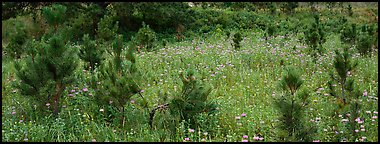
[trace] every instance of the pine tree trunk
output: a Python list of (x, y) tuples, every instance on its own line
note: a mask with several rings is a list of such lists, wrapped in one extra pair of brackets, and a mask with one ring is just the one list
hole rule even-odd
[(54, 98), (53, 97), (54, 101), (54, 115), (57, 116), (59, 111), (59, 100), (62, 90), (62, 84), (60, 82), (56, 82), (56, 86), (55, 89), (56, 87)]

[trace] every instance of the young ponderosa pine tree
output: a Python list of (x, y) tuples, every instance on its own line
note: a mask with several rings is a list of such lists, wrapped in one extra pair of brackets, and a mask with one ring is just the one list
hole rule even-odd
[(59, 25), (63, 23), (66, 19), (65, 14), (67, 10), (67, 8), (65, 6), (57, 4), (55, 4), (50, 7), (47, 7), (43, 8), (42, 13), (44, 16), (49, 25), (53, 26), (54, 27), (54, 31), (57, 31)]
[(101, 47), (98, 46), (94, 40), (91, 40), (88, 34), (85, 34), (83, 37), (83, 44), (81, 49), (80, 50), (79, 57), (87, 63), (85, 66), (86, 71), (87, 70), (89, 70), (92, 72), (99, 66), (104, 59), (102, 55), (104, 51)]
[(347, 44), (354, 45), (352, 44), (356, 44), (357, 36), (356, 24), (352, 23), (351, 24), (346, 22), (341, 31), (340, 32), (341, 35), (340, 36), (341, 41)]
[(177, 94), (174, 98), (170, 100), (170, 102), (159, 106), (151, 110), (150, 117), (150, 125), (152, 126), (153, 121), (156, 110), (161, 110), (169, 108), (171, 115), (179, 122), (183, 120), (189, 122), (189, 126), (196, 128), (197, 124), (195, 118), (198, 114), (203, 113), (214, 114), (217, 110), (217, 105), (207, 99), (212, 89), (209, 85), (207, 85), (196, 79), (194, 75), (194, 71), (190, 69), (185, 76), (181, 71), (180, 76), (181, 80), (182, 78), (183, 85), (181, 93)]
[(308, 30), (306, 34), (306, 42), (311, 49), (311, 55), (313, 56), (314, 60), (314, 62), (317, 58), (317, 54), (322, 54), (323, 52), (324, 51), (322, 46), (326, 41), (325, 33), (323, 29), (324, 29), (324, 26), (320, 23), (319, 14), (315, 14), (314, 17), (315, 22), (314, 22)]
[[(126, 55), (125, 59), (121, 56), (123, 49), (123, 35), (118, 35), (113, 42), (111, 56), (112, 54), (112, 60), (108, 61), (108, 63), (104, 63), (101, 68), (101, 72), (99, 77), (102, 81), (99, 89), (99, 93), (97, 95), (99, 104), (107, 105), (112, 102), (111, 105), (115, 105), (123, 115), (124, 109), (124, 105), (129, 102), (131, 97), (138, 94), (142, 97), (141, 93), (141, 89), (138, 84), (140, 76), (137, 70), (136, 65), (136, 61), (135, 57), (133, 53), (134, 46), (130, 46)], [(143, 99), (146, 107), (147, 103), (143, 97)]]
[[(349, 52), (349, 47), (345, 46), (343, 50), (343, 53), (339, 52), (339, 50), (335, 50), (336, 55), (334, 61), (334, 68), (338, 75), (338, 77), (334, 75), (334, 73), (330, 72), (330, 76), (332, 80), (328, 82), (328, 85), (330, 89), (330, 94), (335, 97), (340, 101), (341, 101), (343, 105), (347, 104), (346, 98), (345, 94), (347, 93), (344, 91), (348, 89), (345, 89), (352, 86), (347, 86), (353, 83), (347, 83), (347, 78), (350, 74), (353, 69), (357, 66), (357, 63), (352, 61), (352, 57), (350, 53)], [(334, 85), (339, 86), (341, 94), (338, 94), (336, 89)], [(337, 81), (338, 83), (336, 84), (335, 85), (333, 81)]]
[(27, 35), (24, 24), (23, 26), (20, 21), (12, 20), (12, 21), (14, 25), (14, 31), (11, 32), (9, 36), (9, 43), (6, 48), (5, 50), (11, 57), (12, 58), (19, 59), (23, 53), (25, 49), (25, 45), (24, 45), (27, 41)]
[(316, 130), (314, 127), (310, 127), (306, 125), (307, 120), (304, 118), (306, 106), (308, 105), (309, 101), (309, 95), (306, 89), (300, 90), (303, 83), (298, 72), (292, 67), (287, 67), (286, 71), (280, 83), (280, 87), (285, 91), (285, 94), (275, 100), (275, 105), (279, 110), (281, 112), (280, 117), (279, 136), (281, 138), (285, 141), (311, 141), (312, 136)]
[[(144, 49), (150, 51), (154, 49), (154, 45), (156, 41), (156, 33), (147, 25), (143, 22), (142, 24), (142, 28), (139, 29), (138, 33), (137, 33), (135, 38), (134, 41), (139, 47)], [(137, 50), (140, 52), (140, 49)]]
[(34, 100), (38, 101), (41, 107), (46, 107), (45, 104), (51, 103), (54, 110), (54, 114), (57, 115), (59, 111), (59, 102), (66, 85), (73, 81), (73, 77), (72, 76), (77, 65), (77, 61), (76, 52), (72, 50), (65, 46), (62, 40), (61, 36), (54, 35), (49, 41), (48, 44), (44, 44), (43, 40), (39, 43), (34, 42), (34, 47), (32, 43), (32, 45), (28, 51), (30, 53), (26, 59), (21, 62), (16, 62), (15, 67), (17, 71), (16, 74), (21, 82), (17, 85), (20, 90), (22, 95), (30, 96), (34, 98)]
[(240, 32), (236, 32), (234, 35), (233, 42), (234, 42), (233, 47), (234, 45), (235, 50), (239, 50), (241, 46), (240, 43), (242, 40), (243, 39), (241, 33)]
[[(358, 64), (354, 61), (353, 61), (350, 53), (349, 52), (349, 46), (345, 46), (342, 54), (337, 50), (335, 51), (336, 55), (334, 61), (334, 67), (336, 72), (338, 76), (336, 76), (332, 71), (330, 74), (332, 80), (327, 83), (330, 89), (330, 94), (336, 98), (339, 108), (336, 112), (335, 118), (339, 118), (336, 115), (340, 112), (348, 112), (351, 116), (346, 118), (350, 121), (345, 125), (350, 130), (344, 134), (348, 141), (354, 141), (358, 138), (358, 134), (353, 130), (358, 129), (356, 123), (356, 119), (360, 117), (359, 115), (360, 105), (359, 99), (360, 93), (355, 87), (354, 81), (352, 78), (348, 78), (351, 76), (354, 69)], [(347, 105), (350, 105), (350, 107), (346, 108)], [(341, 92), (339, 95), (339, 91)]]

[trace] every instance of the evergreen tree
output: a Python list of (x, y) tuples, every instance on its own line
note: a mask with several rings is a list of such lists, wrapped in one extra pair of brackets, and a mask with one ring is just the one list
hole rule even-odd
[[(352, 60), (352, 57), (347, 46), (343, 48), (343, 53), (340, 53), (339, 50), (335, 50), (336, 55), (334, 61), (334, 67), (336, 72), (338, 76), (334, 75), (334, 73), (330, 72), (331, 79), (328, 84), (330, 90), (330, 94), (336, 98), (339, 108), (336, 112), (337, 113), (340, 111), (345, 111), (351, 114), (351, 116), (347, 118), (351, 120), (344, 126), (348, 128), (348, 132), (344, 134), (346, 138), (350, 141), (355, 141), (358, 137), (357, 133), (353, 130), (357, 129), (356, 120), (359, 116), (360, 117), (359, 113), (360, 107), (359, 97), (361, 94), (355, 87), (355, 83), (353, 79), (349, 78), (357, 64), (356, 62)], [(336, 87), (340, 86), (340, 90), (338, 89), (334, 88), (336, 84)], [(339, 90), (341, 93), (339, 95)]]
[(81, 49), (80, 50), (79, 57), (87, 63), (85, 67), (85, 69), (90, 70), (92, 73), (95, 69), (95, 68), (99, 66), (104, 59), (102, 55), (104, 50), (99, 47), (96, 43), (95, 41), (91, 40), (88, 34), (85, 34), (83, 37), (83, 45)]
[[(344, 105), (347, 103), (345, 94), (347, 93), (344, 91), (348, 89), (346, 88), (352, 87), (351, 84), (354, 84), (350, 82), (347, 83), (347, 78), (348, 76), (357, 65), (356, 61), (352, 61), (352, 57), (350, 53), (349, 52), (349, 47), (345, 46), (343, 50), (343, 53), (339, 52), (339, 50), (335, 50), (336, 55), (334, 60), (334, 64), (335, 72), (336, 70), (338, 76), (335, 76), (333, 72), (329, 73), (332, 80), (328, 82), (329, 87), (331, 91), (330, 90), (330, 94), (340, 100)], [(337, 81), (339, 83), (335, 85), (340, 85), (340, 90), (341, 94), (338, 94), (337, 91), (334, 86), (333, 87), (334, 83), (333, 81)]]
[(54, 110), (54, 114), (57, 115), (59, 111), (59, 103), (62, 93), (65, 88), (67, 84), (71, 83), (73, 80), (72, 76), (77, 65), (77, 61), (76, 52), (72, 50), (65, 46), (60, 35), (56, 35), (49, 39), (48, 44), (44, 44), (43, 39), (39, 44), (35, 42), (31, 46), (28, 50), (29, 55), (23, 61), (15, 63), (16, 74), (21, 81), (17, 86), (21, 91), (22, 95), (30, 96), (40, 103), (40, 107), (44, 106), (48, 103), (52, 103)]
[[(149, 25), (146, 25), (143, 21), (142, 26), (142, 28), (140, 28), (135, 37), (134, 42), (141, 48), (143, 48), (149, 51), (153, 50), (154, 49), (154, 45), (156, 41), (156, 34), (150, 27), (149, 29)], [(140, 51), (140, 49), (137, 50)]]
[(315, 14), (314, 17), (314, 22), (308, 30), (306, 34), (306, 42), (311, 49), (311, 54), (314, 58), (314, 62), (317, 58), (317, 54), (322, 54), (324, 50), (322, 46), (326, 41), (326, 38), (324, 30), (324, 26), (320, 23), (319, 14)]
[(316, 131), (315, 127), (310, 127), (306, 125), (306, 118), (304, 118), (305, 112), (304, 112), (309, 102), (309, 95), (307, 90), (305, 89), (302, 90), (300, 89), (303, 83), (303, 81), (300, 77), (299, 73), (292, 67), (287, 67), (285, 74), (280, 82), (280, 86), (286, 93), (279, 98), (275, 99), (275, 104), (276, 108), (278, 108), (281, 113), (279, 119), (281, 123), (279, 127), (279, 137), (284, 139), (286, 141), (311, 141), (312, 136)]
[[(133, 55), (134, 50), (134, 46), (130, 46), (128, 50), (125, 58), (121, 55), (124, 47), (123, 44), (123, 35), (118, 35), (113, 42), (111, 53), (112, 59), (102, 65), (100, 69), (101, 71), (99, 78), (100, 78), (102, 85), (100, 85), (99, 90), (97, 95), (98, 99), (97, 101), (102, 105), (106, 105), (112, 102), (112, 105), (116, 106), (123, 115), (124, 109), (124, 105), (129, 102), (132, 96), (138, 94), (142, 97), (141, 93), (141, 89), (138, 83), (140, 79), (140, 75), (136, 67), (136, 61), (134, 53)], [(147, 103), (143, 97), (143, 99), (146, 107)]]
[(174, 98), (170, 100), (170, 102), (159, 106), (151, 110), (150, 117), (150, 125), (152, 126), (153, 121), (156, 110), (169, 108), (171, 115), (178, 121), (184, 120), (188, 122), (190, 127), (197, 127), (198, 125), (195, 119), (198, 114), (203, 113), (211, 114), (215, 113), (217, 109), (217, 105), (215, 103), (208, 100), (208, 96), (212, 90), (210, 86), (196, 79), (194, 74), (194, 70), (189, 69), (184, 76), (182, 71), (180, 74), (180, 78), (182, 79), (183, 84), (181, 93), (178, 93)]
[(50, 7), (47, 7), (43, 8), (42, 13), (44, 16), (49, 25), (53, 26), (55, 31), (57, 31), (59, 25), (63, 23), (66, 19), (65, 14), (67, 10), (67, 8), (65, 6), (57, 4), (55, 4)]
[(351, 24), (346, 22), (340, 33), (341, 34), (340, 37), (341, 41), (347, 44), (354, 45), (352, 44), (356, 44), (357, 36), (356, 24), (352, 23)]
[(235, 50), (239, 50), (241, 46), (240, 43), (242, 40), (243, 39), (241, 34), (242, 33), (238, 32), (234, 34), (233, 43), (234, 41), (233, 47), (234, 45)]
[(5, 51), (9, 54), (11, 58), (15, 58), (19, 59), (24, 52), (25, 48), (25, 44), (27, 41), (27, 35), (25, 27), (21, 22), (14, 20), (12, 20), (12, 21), (14, 25), (14, 31), (11, 32), (9, 38), (9, 43), (6, 48)]

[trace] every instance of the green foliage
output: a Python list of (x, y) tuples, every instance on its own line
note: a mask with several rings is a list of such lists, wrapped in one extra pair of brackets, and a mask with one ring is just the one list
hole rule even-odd
[(81, 49), (80, 50), (79, 57), (87, 63), (85, 67), (86, 70), (90, 70), (92, 72), (99, 66), (104, 59), (102, 55), (104, 50), (99, 46), (97, 45), (95, 41), (91, 40), (88, 34), (87, 34), (83, 36), (83, 45)]
[(312, 56), (316, 59), (317, 57), (317, 53), (321, 55), (322, 54), (324, 50), (322, 46), (326, 41), (326, 35), (324, 29), (324, 25), (320, 23), (319, 15), (315, 13), (314, 18), (315, 21), (314, 21), (311, 26), (307, 31), (306, 36), (306, 42), (309, 46), (311, 48), (311, 52)]
[(353, 12), (351, 4), (349, 4), (347, 8), (348, 14), (351, 18), (353, 16)]
[(235, 50), (239, 50), (241, 46), (240, 43), (242, 40), (243, 39), (241, 33), (240, 32), (236, 32), (234, 35), (233, 42), (234, 42), (233, 47), (234, 45)]
[(194, 122), (196, 122), (195, 117), (201, 113), (212, 114), (216, 112), (216, 104), (210, 101), (208, 101), (208, 97), (212, 89), (210, 86), (196, 79), (194, 70), (189, 69), (185, 75), (182, 74), (184, 73), (180, 73), (180, 77), (182, 80), (183, 85), (182, 88), (182, 92), (173, 98), (169, 103), (170, 109), (171, 114), (176, 117), (180, 117), (180, 121), (184, 120), (190, 122), (190, 127), (197, 127), (198, 124)]
[(136, 44), (142, 48), (147, 50), (150, 51), (154, 50), (156, 39), (157, 41), (156, 34), (153, 30), (149, 28), (149, 25), (146, 25), (143, 21), (143, 27), (139, 29), (138, 33), (136, 35), (134, 41)]
[(280, 122), (278, 134), (279, 138), (285, 141), (311, 141), (313, 135), (316, 131), (315, 127), (310, 127), (306, 125), (306, 119), (304, 115), (306, 107), (309, 103), (309, 93), (306, 89), (300, 90), (303, 81), (300, 77), (299, 72), (292, 67), (287, 67), (282, 79), (279, 84), (281, 88), (285, 91), (285, 94), (275, 100), (275, 105), (279, 110), (281, 112), (280, 117)]
[[(346, 104), (347, 100), (346, 102), (345, 90), (347, 90), (347, 88), (352, 87), (352, 83), (347, 83), (346, 84), (348, 75), (352, 72), (357, 65), (357, 63), (356, 62), (352, 60), (352, 57), (349, 51), (349, 47), (347, 47), (347, 46), (343, 48), (343, 53), (339, 52), (339, 50), (335, 50), (335, 54), (336, 54), (333, 64), (334, 64), (335, 71), (337, 72), (338, 76), (337, 78), (333, 73), (330, 73), (330, 76), (332, 81), (330, 81), (328, 83), (330, 90), (331, 91), (330, 94), (338, 99), (341, 99), (343, 102), (343, 104)], [(341, 95), (337, 94), (337, 93), (333, 85), (334, 83), (333, 81), (337, 81), (338, 83), (341, 87)], [(349, 84), (348, 86), (346, 85)]]
[(48, 44), (44, 44), (44, 42), (36, 46), (30, 48), (31, 55), (27, 57), (22, 62), (16, 62), (15, 67), (17, 71), (16, 73), (17, 77), (22, 81), (16, 84), (17, 88), (21, 90), (21, 94), (33, 97), (38, 103), (41, 109), (47, 103), (52, 103), (52, 106), (54, 106), (54, 114), (58, 114), (59, 98), (62, 97), (62, 92), (65, 88), (66, 84), (72, 82), (72, 75), (77, 65), (76, 52), (65, 46), (61, 40), (61, 36), (55, 36), (50, 38)]
[(367, 32), (364, 32), (360, 34), (358, 39), (356, 48), (361, 55), (366, 56), (372, 52), (372, 48), (375, 42), (374, 37)]
[(50, 7), (45, 7), (42, 11), (43, 14), (45, 18), (49, 25), (53, 25), (56, 29), (58, 25), (63, 23), (66, 19), (65, 16), (65, 12), (66, 14), (67, 8), (65, 6), (57, 4), (55, 4)]
[(123, 37), (120, 35), (118, 35), (113, 42), (111, 54), (113, 59), (106, 62), (101, 66), (101, 72), (99, 77), (103, 85), (99, 86), (99, 90), (97, 95), (99, 104), (104, 105), (109, 104), (111, 100), (115, 106), (121, 111), (124, 110), (124, 105), (136, 94), (140, 93), (141, 89), (138, 82), (139, 78), (139, 73), (136, 67), (136, 62), (134, 54), (133, 46), (130, 46), (127, 53), (127, 57), (122, 57), (121, 54), (124, 48), (123, 41)]
[(295, 8), (297, 8), (299, 6), (298, 2), (286, 2), (281, 5), (281, 9), (286, 13), (291, 14), (294, 12)]
[(6, 32), (8, 32), (6, 36), (9, 38), (9, 42), (5, 49), (5, 52), (10, 55), (11, 58), (20, 58), (21, 56), (24, 52), (26, 48), (25, 47), (25, 43), (26, 43), (28, 39), (27, 35), (26, 26), (19, 21), (15, 20), (12, 20), (11, 23), (12, 24), (14, 25), (12, 30), (8, 31)]
[(108, 8), (109, 12), (108, 14), (105, 14), (103, 18), (101, 18), (98, 24), (98, 28), (96, 32), (97, 32), (97, 39), (99, 39), (104, 42), (106, 42), (110, 41), (114, 38), (118, 31), (119, 27), (119, 23), (120, 22), (116, 21), (115, 15), (116, 15), (114, 11), (110, 8)]
[(351, 45), (356, 43), (357, 39), (357, 35), (356, 24), (354, 23), (346, 23), (340, 33), (341, 35), (341, 41), (347, 44), (351, 44)]

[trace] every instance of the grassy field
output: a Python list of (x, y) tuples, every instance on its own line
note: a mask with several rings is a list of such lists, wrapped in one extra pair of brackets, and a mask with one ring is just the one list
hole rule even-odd
[[(196, 117), (201, 127), (188, 127), (182, 122), (180, 126), (173, 128), (169, 120), (170, 115), (166, 111), (156, 113), (152, 129), (148, 124), (149, 110), (142, 107), (142, 99), (137, 94), (125, 107), (125, 111), (122, 115), (126, 116), (123, 125), (118, 121), (106, 121), (102, 119), (97, 119), (99, 115), (105, 117), (113, 111), (105, 111), (106, 108), (95, 104), (97, 90), (90, 87), (88, 80), (92, 74), (82, 69), (83, 61), (76, 70), (75, 74), (77, 80), (65, 89), (62, 100), (62, 109), (57, 119), (52, 116), (41, 117), (34, 115), (35, 107), (27, 97), (22, 96), (14, 86), (18, 81), (15, 74), (14, 59), (2, 58), (2, 142), (14, 141), (45, 142), (51, 141), (62, 142), (75, 142), (80, 141), (91, 142), (109, 142), (113, 141), (122, 142), (163, 142), (195, 142), (239, 142), (248, 140), (250, 142), (263, 142), (283, 141), (277, 137), (280, 112), (273, 107), (274, 99), (282, 96), (284, 92), (279, 87), (279, 83), (287, 66), (293, 66), (301, 72), (301, 77), (304, 81), (303, 88), (308, 89), (311, 102), (305, 111), (306, 125), (317, 126), (317, 132), (313, 137), (314, 141), (328, 142), (335, 141), (344, 141), (346, 133), (350, 133), (344, 126), (344, 120), (350, 117), (350, 113), (345, 113), (339, 108), (337, 100), (329, 94), (329, 89), (327, 83), (330, 79), (329, 72), (335, 72), (333, 61), (335, 57), (335, 50), (343, 51), (339, 34), (330, 33), (323, 47), (327, 50), (314, 62), (309, 53), (309, 47), (299, 40), (305, 36), (301, 33), (285, 36), (276, 36), (265, 40), (264, 32), (259, 30), (242, 30), (243, 38), (240, 51), (235, 50), (233, 46), (232, 35), (229, 39), (223, 32), (213, 32), (197, 36), (185, 41), (170, 43), (156, 51), (136, 53), (137, 61), (137, 66), (143, 78), (139, 84), (143, 89), (142, 95), (147, 99), (149, 109), (166, 102), (163, 97), (172, 98), (182, 91), (182, 83), (179, 76), (180, 72), (192, 68), (196, 70), (195, 77), (203, 82), (212, 85), (212, 90), (208, 99), (218, 104), (218, 112), (212, 116), (200, 115)], [(355, 141), (378, 142), (378, 50), (373, 51), (370, 57), (363, 57), (352, 47), (353, 60), (358, 62), (358, 66), (351, 73), (350, 77), (356, 81), (358, 90), (363, 94), (359, 99), (361, 108), (359, 113), (361, 121), (357, 127), (359, 138)], [(47, 104), (46, 111), (51, 111)], [(340, 116), (335, 117), (334, 113)]]

